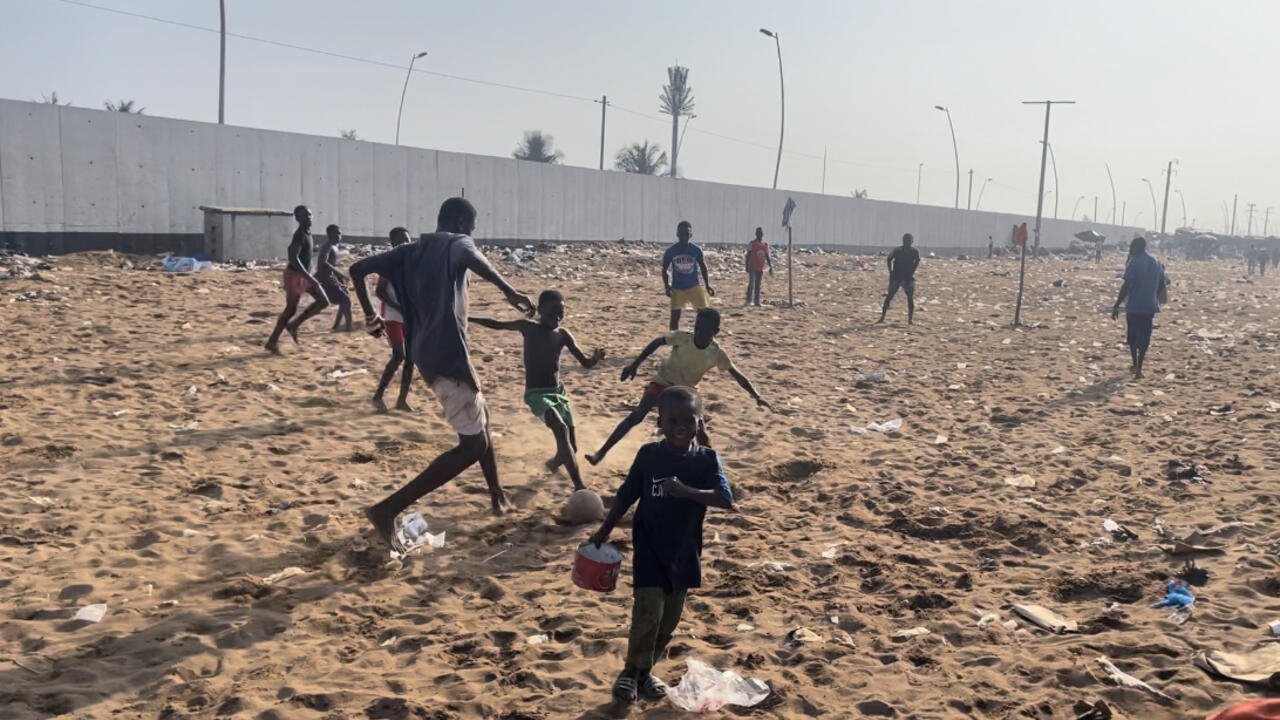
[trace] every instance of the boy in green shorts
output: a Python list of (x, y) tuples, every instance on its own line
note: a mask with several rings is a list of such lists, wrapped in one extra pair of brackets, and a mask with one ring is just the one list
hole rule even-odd
[[(640, 424), (655, 406), (659, 397), (668, 387), (679, 386), (694, 387), (712, 367), (724, 370), (762, 407), (772, 410), (772, 406), (760, 396), (749, 379), (740, 372), (714, 340), (720, 329), (721, 318), (718, 310), (705, 308), (698, 311), (693, 333), (676, 330), (654, 340), (643, 350), (633, 363), (623, 369), (620, 379), (624, 382), (635, 378), (639, 365), (650, 355), (665, 344), (671, 346), (672, 352), (663, 363), (653, 381), (648, 384), (637, 407), (621, 421), (597, 453), (585, 456), (592, 465), (599, 464), (611, 448), (619, 442), (634, 427)], [(710, 445), (704, 430), (699, 426), (696, 439), (700, 445)]]
[(551, 472), (564, 465), (576, 491), (584, 488), (576, 458), (576, 433), (569, 400), (563, 384), (559, 380), (560, 359), (562, 350), (567, 348), (584, 368), (592, 368), (605, 358), (605, 351), (597, 348), (589, 358), (582, 352), (570, 332), (560, 326), (565, 314), (564, 299), (559, 291), (547, 290), (538, 297), (538, 321), (523, 319), (505, 321), (476, 317), (469, 318), (471, 322), (490, 329), (519, 331), (523, 337), (523, 356), (526, 373), (525, 401), (535, 416), (541, 418), (553, 433), (557, 446), (557, 454), (545, 464)]

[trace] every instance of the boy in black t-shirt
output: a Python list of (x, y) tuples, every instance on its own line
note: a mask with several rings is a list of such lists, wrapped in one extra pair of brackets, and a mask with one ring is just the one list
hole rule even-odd
[(887, 261), (889, 272), (889, 287), (883, 302), (882, 311), (878, 323), (884, 323), (892, 299), (900, 288), (905, 292), (908, 306), (908, 324), (913, 324), (914, 313), (915, 273), (920, 263), (920, 254), (913, 246), (913, 236), (909, 233), (903, 235), (902, 245), (890, 252)]
[(676, 386), (665, 389), (658, 399), (659, 424), (665, 440), (641, 447), (627, 477), (614, 499), (611, 511), (589, 541), (599, 547), (632, 504), (638, 503), (633, 526), (633, 607), (626, 662), (612, 689), (613, 698), (623, 705), (640, 699), (655, 700), (665, 697), (668, 687), (651, 672), (654, 662), (662, 656), (679, 621), (688, 589), (700, 587), (703, 520), (707, 507), (733, 509), (733, 497), (716, 451), (693, 443), (701, 412), (701, 401), (691, 388)]

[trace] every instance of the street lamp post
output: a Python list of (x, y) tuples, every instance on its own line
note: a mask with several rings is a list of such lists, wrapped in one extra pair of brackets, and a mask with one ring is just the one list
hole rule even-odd
[(1087, 196), (1081, 195), (1076, 200), (1072, 210), (1071, 217), (1072, 221), (1076, 219), (1076, 212), (1078, 208), (1079, 203)]
[(973, 209), (980, 209), (981, 202), (986, 185), (994, 178), (988, 177), (984, 179), (982, 186), (981, 184), (979, 195), (976, 203)]
[(1176, 190), (1176, 191), (1180, 199), (1182, 211), (1182, 225), (1184, 228), (1187, 227), (1187, 215), (1186, 211), (1185, 198), (1181, 190), (1180, 189)]
[(226, 37), (226, 23), (225, 0), (219, 0), (220, 22), (220, 53), (219, 86), (218, 123), (225, 124), (225, 111)]
[(959, 207), (960, 178), (961, 174), (958, 158), (958, 146), (956, 142), (956, 138), (949, 108), (939, 105), (935, 105), (935, 109), (943, 112), (947, 115), (948, 123), (953, 143), (953, 152), (955, 159), (956, 178), (955, 191), (955, 209)]
[(917, 205), (920, 204), (921, 194), (921, 190), (923, 163), (919, 163), (918, 168), (917, 192), (916, 203)]
[(403, 88), (397, 117), (395, 141), (395, 145), (399, 146), (401, 120), (405, 98), (409, 81), (413, 68), (414, 62), (428, 54), (425, 50), (412, 55)]
[(780, 90), (780, 133), (773, 185), (773, 189), (777, 188), (778, 179), (785, 132), (785, 86), (779, 34), (761, 27), (760, 32), (765, 35), (774, 39), (777, 51), (779, 68)]
[(1154, 190), (1151, 181), (1146, 178), (1142, 178), (1142, 182), (1146, 184), (1149, 190), (1153, 207), (1153, 218), (1158, 218), (1159, 214), (1157, 208), (1157, 202), (1154, 194)]

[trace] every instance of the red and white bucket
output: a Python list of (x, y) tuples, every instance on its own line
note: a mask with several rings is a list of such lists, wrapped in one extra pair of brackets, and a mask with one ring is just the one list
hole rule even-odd
[(579, 546), (575, 558), (572, 574), (572, 582), (582, 589), (605, 593), (611, 592), (615, 588), (622, 560), (622, 554), (611, 544), (604, 543), (597, 547), (589, 542)]

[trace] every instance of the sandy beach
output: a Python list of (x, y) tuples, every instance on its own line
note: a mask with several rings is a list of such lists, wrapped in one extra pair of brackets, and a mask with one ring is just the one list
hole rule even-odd
[[(774, 693), (757, 708), (718, 713), (784, 718), (1074, 718), (1073, 704), (1105, 702), (1119, 718), (1198, 718), (1264, 690), (1212, 677), (1192, 663), (1196, 651), (1248, 649), (1270, 637), (1267, 624), (1280, 619), (1280, 530), (1276, 526), (1280, 384), (1275, 380), (1280, 276), (1245, 280), (1240, 263), (1169, 261), (1171, 305), (1159, 316), (1145, 380), (1130, 381), (1123, 323), (1110, 320), (1123, 256), (1030, 263), (1022, 329), (1011, 329), (1017, 262), (926, 258), (920, 269), (915, 326), (898, 296), (885, 325), (874, 325), (886, 279), (882, 258), (797, 254), (795, 308), (785, 308), (785, 272), (765, 278), (765, 308), (740, 307), (746, 281), (738, 251), (706, 252), (725, 325), (719, 342), (778, 410), (764, 413), (722, 372), (702, 381), (711, 439), (726, 461), (740, 511), (707, 513), (704, 587), (692, 594), (661, 675), (674, 684), (691, 657), (768, 682)], [(411, 413), (374, 414), (368, 400), (388, 353), (385, 343), (361, 333), (331, 333), (332, 310), (313, 320), (274, 358), (261, 347), (282, 304), (279, 266), (178, 275), (159, 272), (155, 260), (99, 253), (50, 258), (34, 278), (0, 280), (0, 478), (0, 716), (7, 718), (594, 718), (602, 714), (625, 649), (631, 586), (626, 564), (616, 592), (591, 595), (569, 581), (574, 548), (593, 530), (557, 520), (571, 483), (542, 466), (554, 449), (549, 431), (524, 407), (519, 335), (472, 328), (472, 354), (492, 411), (501, 476), (518, 511), (495, 519), (477, 468), (414, 507), (447, 542), (388, 569), (386, 548), (372, 541), (361, 512), (456, 441), (424, 385), (414, 382)], [(594, 450), (635, 400), (657, 366), (652, 360), (631, 384), (618, 381), (620, 369), (667, 326), (656, 245), (549, 246), (518, 266), (492, 248), (490, 258), (521, 291), (563, 290), (569, 327), (584, 348), (605, 347), (610, 357), (596, 370), (564, 365), (583, 451)], [(583, 477), (608, 500), (654, 425), (646, 423)], [(1153, 606), (1176, 574), (1185, 571), (1199, 602), (1187, 623)], [(1051, 634), (1016, 616), (1014, 605), (1041, 605), (1078, 624), (1078, 633)], [(510, 315), (498, 292), (472, 281), (473, 315)], [(1111, 684), (1097, 658), (1104, 658), (1171, 698)], [(673, 718), (686, 715), (666, 703), (636, 706), (632, 717)], [(1204, 529), (1203, 551), (1177, 554), (1173, 537)], [(73, 619), (80, 609), (105, 603), (100, 623)], [(903, 424), (894, 432), (854, 432), (896, 418)], [(629, 520), (613, 536), (628, 550)], [(1110, 518), (1137, 537), (1103, 530)]]

